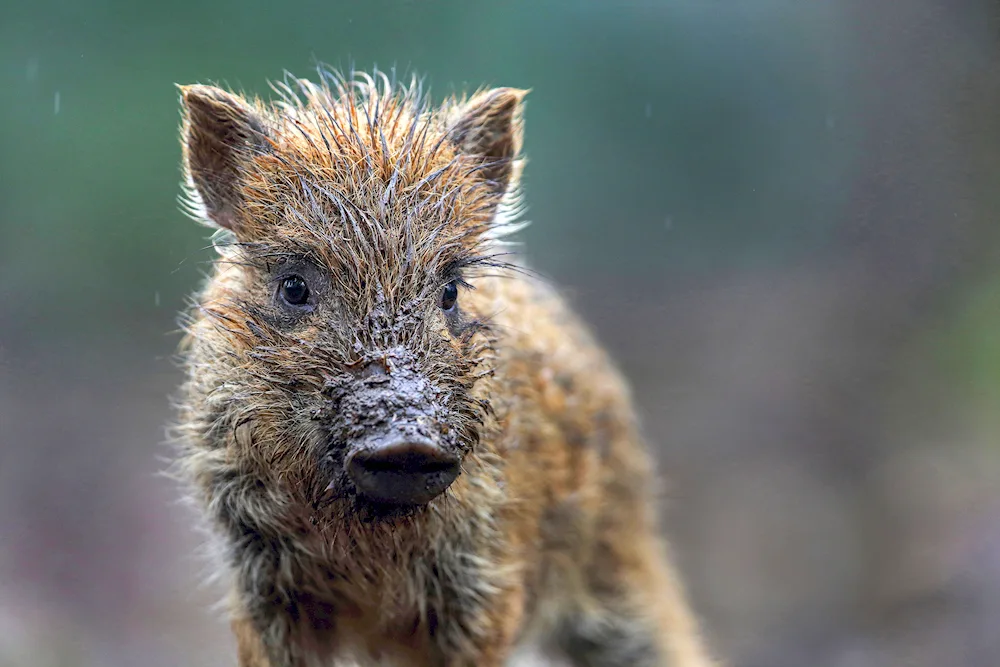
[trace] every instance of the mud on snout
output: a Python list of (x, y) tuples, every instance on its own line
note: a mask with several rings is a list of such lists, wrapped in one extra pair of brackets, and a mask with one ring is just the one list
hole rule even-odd
[(447, 396), (416, 368), (416, 364), (402, 350), (394, 350), (381, 354), (369, 355), (347, 373), (327, 383), (324, 391), (325, 407), (316, 415), (322, 422), (327, 438), (319, 455), (321, 474), (330, 480), (325, 493), (338, 497), (354, 497), (372, 504), (392, 506), (412, 506), (426, 504), (447, 490), (460, 473), (463, 450), (456, 431), (448, 425)]

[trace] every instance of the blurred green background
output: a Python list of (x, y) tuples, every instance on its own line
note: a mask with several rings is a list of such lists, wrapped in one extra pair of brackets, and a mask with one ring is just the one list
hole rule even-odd
[(1000, 648), (1000, 235), (995, 213), (1000, 203), (1000, 11), (987, 0), (705, 0), (534, 2), (263, 2), (259, 0), (156, 3), (90, 0), (5, 2), (0, 14), (0, 666), (234, 665), (228, 629), (211, 606), (219, 585), (205, 583), (198, 536), (172, 485), (158, 476), (176, 371), (176, 314), (207, 267), (207, 233), (179, 213), (178, 83), (215, 82), (268, 96), (267, 79), (310, 75), (315, 62), (420, 72), (436, 97), (485, 84), (530, 87), (526, 125), (528, 228), (521, 235), (529, 262), (562, 286), (627, 372), (672, 491), (666, 524), (713, 646), (734, 666), (996, 666)]

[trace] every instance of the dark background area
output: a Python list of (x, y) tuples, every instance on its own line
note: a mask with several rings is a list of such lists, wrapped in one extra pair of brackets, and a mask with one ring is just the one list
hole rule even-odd
[(533, 225), (520, 234), (530, 263), (562, 286), (631, 378), (648, 433), (671, 484), (666, 523), (695, 604), (720, 655), (737, 667), (996, 666), (1000, 657), (1000, 200), (1000, 11), (986, 0), (683, 0), (608, 2), (335, 2), (46, 0), (0, 7), (0, 667), (233, 665), (232, 647), (190, 518), (162, 471), (170, 395), (178, 383), (176, 314), (207, 268), (207, 233), (179, 213), (178, 83), (217, 82), (268, 96), (267, 79), (310, 75), (314, 61), (424, 73), (436, 97), (485, 84), (528, 87), (526, 193)]

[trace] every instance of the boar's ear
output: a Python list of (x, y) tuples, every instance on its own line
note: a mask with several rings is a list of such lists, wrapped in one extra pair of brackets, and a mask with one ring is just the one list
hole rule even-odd
[(221, 227), (232, 229), (237, 225), (237, 213), (241, 205), (240, 178), (255, 153), (268, 150), (270, 146), (264, 122), (251, 105), (239, 97), (212, 86), (194, 85), (181, 87), (183, 114), (182, 138), (185, 175), (190, 188), (190, 206), (194, 213)]
[(498, 193), (504, 193), (516, 184), (516, 161), (521, 150), (523, 135), (522, 116), (523, 100), (528, 91), (509, 88), (498, 88), (477, 93), (462, 107), (449, 129), (449, 135), (461, 154), (482, 158), (480, 172)]

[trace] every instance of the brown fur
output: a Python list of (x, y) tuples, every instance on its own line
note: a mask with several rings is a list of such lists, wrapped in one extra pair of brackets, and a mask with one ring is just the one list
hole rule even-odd
[[(431, 108), (415, 83), (403, 87), (361, 74), (348, 79), (322, 70), (320, 85), (299, 81), (276, 85), (281, 101), (268, 105), (206, 86), (182, 87), (184, 155), (192, 212), (218, 228), (219, 260), (186, 325), (185, 358), (188, 374), (180, 405), (181, 468), (224, 549), (221, 566), (232, 585), (231, 610), (241, 667), (302, 667), (354, 660), (366, 664), (498, 667), (525, 641), (558, 646), (579, 665), (704, 667), (709, 664), (657, 529), (650, 460), (637, 430), (626, 386), (599, 348), (554, 293), (505, 260), (498, 237), (517, 202), (523, 90), (495, 89)], [(425, 505), (383, 512), (363, 502), (339, 473), (341, 439), (364, 437), (372, 416), (357, 399), (371, 383), (356, 371), (376, 363), (413, 391), (380, 398), (402, 411), (418, 404), (435, 437), (462, 454), (462, 473), (446, 491)], [(295, 313), (276, 301), (276, 286), (289, 271), (306, 279), (315, 302)], [(439, 293), (450, 280), (462, 285), (455, 313), (439, 309)]]

